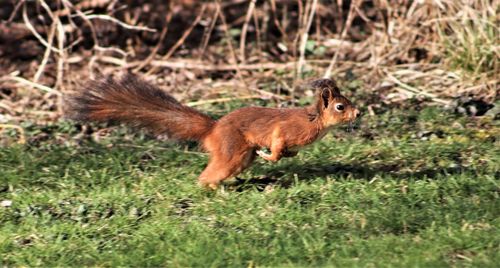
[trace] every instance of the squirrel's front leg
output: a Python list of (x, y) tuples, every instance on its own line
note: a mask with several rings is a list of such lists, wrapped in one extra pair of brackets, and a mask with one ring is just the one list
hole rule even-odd
[(285, 144), (283, 139), (274, 139), (271, 146), (270, 151), (271, 149), (271, 154), (268, 154), (261, 150), (256, 151), (257, 154), (263, 158), (269, 161), (275, 162), (279, 160), (282, 156), (283, 151), (285, 148)]

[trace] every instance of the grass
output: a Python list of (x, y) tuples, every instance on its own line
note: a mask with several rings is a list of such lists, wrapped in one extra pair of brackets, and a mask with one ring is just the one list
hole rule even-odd
[[(459, 10), (463, 11), (453, 19), (450, 19), (446, 24), (445, 32), (439, 28), (440, 38), (445, 47), (446, 60), (452, 68), (478, 75), (483, 75), (494, 76), (498, 73), (499, 63), (498, 59), (499, 55), (498, 36), (500, 32), (498, 25), (498, 19), (495, 12), (498, 12), (498, 7), (492, 6), (488, 6), (487, 2), (482, 2), (475, 8), (465, 5), (459, 6)], [(442, 34), (447, 31), (449, 34)]]
[[(196, 179), (206, 162), (206, 155), (198, 152), (189, 144), (178, 145), (149, 140), (122, 128), (98, 143), (87, 140), (77, 142), (60, 138), (75, 136), (76, 128), (64, 122), (56, 125), (26, 127), (31, 136), (30, 146), (0, 146), (0, 200), (12, 200), (12, 206), (0, 207), (0, 266), (220, 266), (365, 266), (424, 267), (457, 266), (494, 267), (500, 263), (500, 232), (499, 129), (496, 120), (459, 117), (437, 108), (425, 108), (421, 110), (389, 110), (376, 118), (366, 118), (354, 134), (338, 129), (322, 141), (300, 152), (296, 158), (283, 160), (274, 165), (260, 160), (240, 177), (247, 180), (233, 182), (214, 192), (196, 187)], [(44, 140), (32, 139), (39, 132), (50, 133)]]

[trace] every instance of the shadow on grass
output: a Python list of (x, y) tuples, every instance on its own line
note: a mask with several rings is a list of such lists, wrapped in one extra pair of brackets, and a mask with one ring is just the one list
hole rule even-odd
[[(320, 159), (315, 162), (302, 163), (288, 162), (282, 164), (261, 166), (254, 173), (263, 175), (248, 178), (244, 176), (232, 183), (228, 183), (229, 188), (238, 191), (253, 189), (264, 190), (268, 186), (276, 186), (286, 188), (293, 186), (298, 181), (308, 181), (330, 177), (342, 179), (365, 180), (369, 181), (376, 177), (381, 177), (396, 180), (414, 179), (412, 180), (435, 179), (442, 175), (471, 174), (476, 174), (481, 171), (481, 167), (458, 167), (449, 168), (431, 167), (410, 171), (408, 163), (403, 162), (388, 164), (373, 164), (360, 162), (342, 163), (326, 163)], [(58, 166), (61, 171), (79, 161), (84, 169), (100, 169), (109, 164), (102, 160), (112, 157), (120, 160), (120, 162), (124, 162), (121, 157), (128, 158), (125, 162), (136, 167), (142, 171), (148, 171), (150, 166), (161, 166), (161, 163), (174, 161), (180, 165), (191, 164), (193, 160), (191, 156), (178, 157), (175, 148), (164, 148), (168, 151), (174, 151), (167, 156), (162, 148), (162, 157), (156, 159), (153, 148), (139, 146), (130, 148), (109, 148), (100, 144), (91, 144), (91, 146), (81, 147), (75, 151), (62, 147), (52, 148), (51, 152), (57, 152), (39, 159), (31, 165), (44, 166), (59, 162)], [(45, 187), (49, 184), (45, 179), (41, 182)], [(151, 165), (151, 161), (156, 161), (157, 165)], [(196, 172), (201, 172), (204, 168), (200, 167)], [(120, 174), (120, 170), (114, 170), (115, 174)], [(30, 184), (37, 183), (31, 179)]]
[(334, 176), (338, 178), (348, 178), (356, 180), (371, 180), (376, 177), (390, 176), (394, 179), (414, 179), (418, 180), (427, 179), (435, 179), (439, 176), (444, 175), (454, 175), (464, 173), (477, 173), (476, 169), (462, 167), (444, 168), (429, 168), (412, 171), (402, 171), (406, 166), (398, 164), (384, 165), (370, 165), (365, 163), (353, 164), (330, 164), (320, 163), (310, 164), (304, 166), (291, 163), (277, 167), (274, 167), (264, 170), (265, 175), (246, 179), (238, 178), (234, 186), (237, 191), (242, 191), (247, 189), (256, 188), (263, 191), (269, 185), (276, 185), (285, 188), (291, 187), (295, 182), (295, 178), (301, 181), (306, 181), (321, 178), (325, 179), (329, 176)]

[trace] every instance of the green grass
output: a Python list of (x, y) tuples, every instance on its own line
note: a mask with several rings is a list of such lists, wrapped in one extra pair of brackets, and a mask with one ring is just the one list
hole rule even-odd
[(462, 3), (462, 7), (456, 7), (462, 15), (450, 18), (444, 23), (444, 27), (438, 27), (438, 31), (441, 41), (445, 47), (444, 54), (447, 62), (450, 67), (475, 75), (496, 77), (500, 67), (498, 47), (498, 37), (500, 33), (500, 28), (498, 25), (498, 17), (497, 15), (500, 10), (497, 5), (485, 1), (483, 2), (476, 2), (474, 6)]
[(149, 140), (122, 128), (99, 143), (85, 140), (77, 144), (60, 137), (73, 135), (77, 130), (66, 123), (50, 126), (27, 126), (32, 136), (42, 131), (49, 133), (49, 137), (41, 141), (32, 141), (30, 146), (0, 147), (0, 200), (12, 200), (11, 207), (0, 207), (0, 266), (220, 266), (362, 266), (425, 267), (458, 266), (495, 267), (500, 263), (500, 174), (499, 129), (494, 120), (456, 117), (438, 109), (427, 108), (423, 110), (389, 111), (378, 117), (365, 119), (360, 129), (353, 133), (338, 129), (322, 141), (300, 152), (297, 157), (272, 164), (259, 160), (251, 169), (240, 176), (242, 180), (232, 182), (215, 192), (197, 188), (196, 179), (206, 162), (208, 156), (198, 152), (189, 144), (176, 145)]

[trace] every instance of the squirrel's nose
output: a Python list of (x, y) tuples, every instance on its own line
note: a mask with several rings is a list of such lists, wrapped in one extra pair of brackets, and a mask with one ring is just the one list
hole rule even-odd
[(360, 116), (361, 114), (361, 112), (357, 109), (354, 110), (354, 115), (356, 118)]

